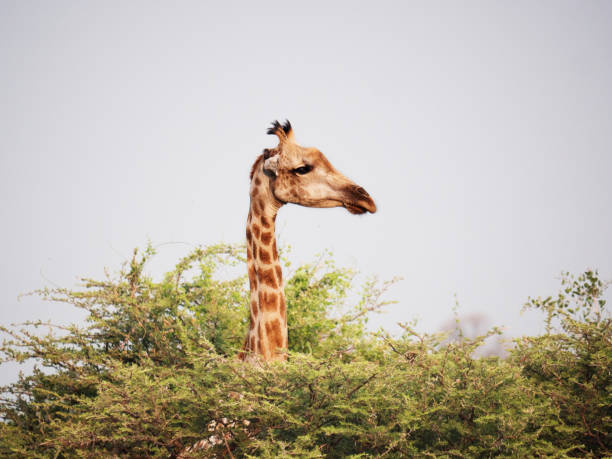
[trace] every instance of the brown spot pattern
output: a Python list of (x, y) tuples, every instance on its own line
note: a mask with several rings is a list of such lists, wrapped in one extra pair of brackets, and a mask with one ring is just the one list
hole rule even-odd
[(247, 228), (246, 231), (246, 236), (248, 243), (250, 243), (252, 239), (252, 234), (250, 228)]
[(261, 270), (260, 279), (263, 283), (275, 289), (278, 287), (274, 271), (272, 268), (264, 270)]
[(257, 302), (256, 300), (252, 300), (251, 303), (251, 310), (254, 316), (256, 317), (258, 314), (258, 307)]
[(282, 281), (282, 270), (280, 266), (281, 265), (276, 265), (275, 268), (276, 274), (279, 284), (279, 286)]
[(256, 281), (256, 271), (254, 267), (255, 266), (251, 264), (248, 269), (248, 272), (250, 289), (253, 290), (257, 287)]
[(270, 253), (262, 248), (260, 246), (259, 250), (258, 255), (259, 253), (259, 258), (262, 263), (269, 264), (271, 261)]
[(280, 313), (281, 317), (286, 317), (286, 304), (285, 299), (283, 295), (280, 295)]
[(261, 321), (259, 325), (259, 330), (260, 330), (259, 334), (257, 337), (258, 349), (258, 353), (265, 356), (269, 352), (267, 343), (263, 338), (263, 334), (262, 330)]
[(259, 239), (260, 235), (260, 228), (257, 224), (253, 224), (252, 227), (252, 231), (255, 237), (255, 238)]
[(279, 319), (275, 319), (269, 322), (266, 322), (265, 326), (267, 335), (268, 337), (268, 341), (273, 349), (279, 348), (283, 348), (283, 340), (281, 326)]
[[(262, 243), (266, 245), (270, 244), (270, 243), (272, 239), (272, 233), (270, 232), (265, 232), (261, 233), (261, 239)], [(257, 236), (258, 238), (260, 237), (258, 236)]]
[(270, 228), (271, 225), (270, 220), (270, 219), (264, 216), (262, 216), (261, 219), (261, 221), (263, 228)]
[(276, 244), (276, 240), (273, 241), (273, 246), (272, 250), (273, 254), (273, 257), (275, 261), (278, 260), (278, 253)]
[(261, 181), (259, 177), (256, 177), (255, 180), (255, 182), (254, 182), (256, 186), (257, 186), (261, 185)]
[(264, 311), (273, 312), (277, 310), (277, 303), (278, 295), (272, 292), (268, 292), (264, 294), (264, 301), (262, 306), (262, 310)]
[(253, 177), (258, 166), (263, 159), (263, 154), (261, 155), (259, 155), (252, 167), (250, 173), (250, 179), (253, 179)]

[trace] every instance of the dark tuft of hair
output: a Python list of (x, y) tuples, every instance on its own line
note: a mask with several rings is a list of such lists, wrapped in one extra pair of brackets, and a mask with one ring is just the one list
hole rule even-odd
[(278, 132), (278, 130), (283, 130), (284, 133), (284, 131), (283, 126), (277, 121), (279, 120), (275, 120), (272, 124), (272, 126), (267, 130), (267, 134), (272, 135), (276, 135), (276, 132)]
[(267, 134), (274, 135), (279, 135), (277, 134), (280, 130), (281, 131), (286, 135), (287, 135), (291, 132), (292, 128), (291, 123), (286, 119), (284, 123), (281, 125), (277, 119), (273, 122), (271, 127), (267, 130)]
[(282, 128), (285, 133), (285, 134), (289, 134), (289, 133), (292, 129), (291, 123), (290, 123), (288, 119), (286, 119), (284, 125), (283, 123)]

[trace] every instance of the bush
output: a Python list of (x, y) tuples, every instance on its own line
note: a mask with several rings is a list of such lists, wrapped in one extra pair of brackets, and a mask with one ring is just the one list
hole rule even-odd
[(383, 457), (600, 457), (611, 454), (611, 329), (603, 298), (605, 286), (591, 270), (576, 279), (566, 274), (559, 297), (529, 300), (528, 306), (546, 312), (547, 334), (519, 339), (507, 359), (473, 357), (487, 336), (450, 342), (444, 334), (420, 335), (404, 323), (401, 337), (365, 331), (367, 316), (384, 308), (387, 285), (368, 281), (354, 302), (353, 273), (335, 267), (327, 255), (311, 265), (300, 266), (288, 279), (285, 290), (289, 307), (290, 361), (253, 367), (235, 359), (248, 325), (246, 276), (220, 281), (218, 269), (244, 262), (241, 247), (219, 245), (193, 251), (158, 283), (144, 274), (143, 267), (154, 254), (151, 248), (138, 255), (114, 277), (102, 281), (84, 280), (81, 290), (54, 289), (37, 292), (46, 299), (71, 304), (89, 314), (85, 326), (56, 327), (57, 333), (40, 336), (33, 328), (52, 325), (32, 322), (20, 328), (1, 328), (12, 337), (1, 348), (4, 361), (35, 360), (38, 365), (33, 372), (1, 390), (0, 455), (8, 457)]

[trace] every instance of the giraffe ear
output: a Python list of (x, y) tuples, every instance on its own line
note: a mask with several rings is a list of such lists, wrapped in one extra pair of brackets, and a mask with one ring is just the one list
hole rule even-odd
[(266, 159), (264, 161), (263, 169), (266, 174), (273, 174), (273, 177), (277, 175), (278, 166), (278, 162), (280, 157), (281, 156), (277, 154)]

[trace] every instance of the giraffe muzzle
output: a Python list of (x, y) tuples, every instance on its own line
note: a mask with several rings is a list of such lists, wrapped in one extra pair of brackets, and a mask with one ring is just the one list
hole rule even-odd
[(378, 210), (373, 200), (366, 191), (366, 190), (361, 187), (355, 185), (351, 185), (344, 191), (345, 198), (343, 201), (343, 205), (351, 214), (362, 214), (367, 212), (374, 213)]

